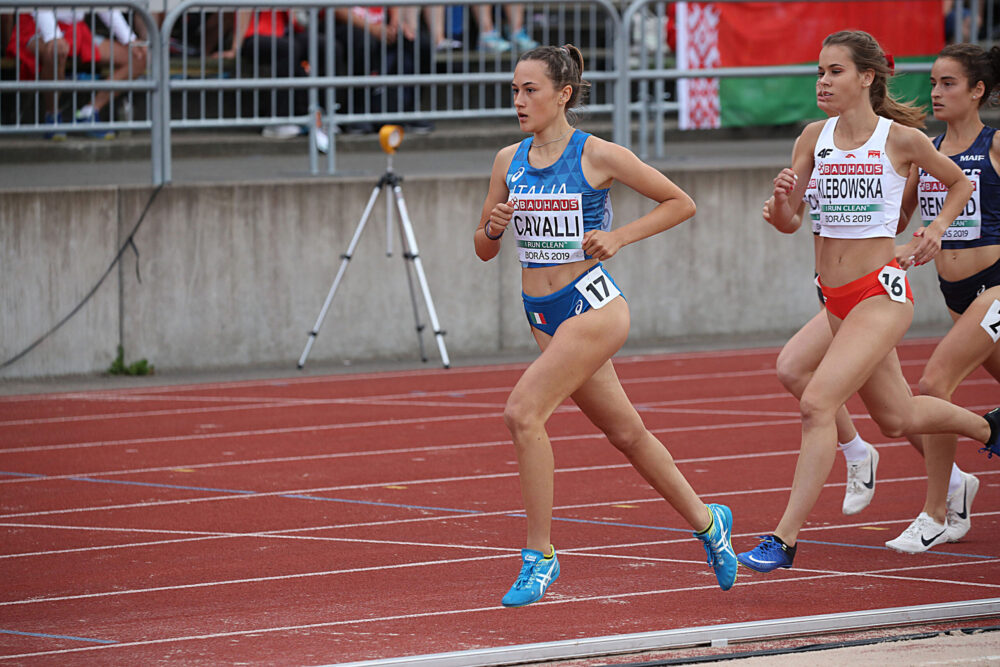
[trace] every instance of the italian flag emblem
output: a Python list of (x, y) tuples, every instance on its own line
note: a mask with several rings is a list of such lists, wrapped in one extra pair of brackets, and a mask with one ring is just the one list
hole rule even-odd
[[(899, 0), (880, 2), (749, 2), (743, 3), (677, 2), (677, 66), (680, 70), (785, 65), (816, 65), (823, 38), (839, 30), (863, 30), (873, 35), (896, 62), (931, 62), (944, 45), (942, 3), (935, 0)], [(826, 117), (816, 106), (815, 73), (806, 76), (776, 76), (682, 79), (677, 82), (681, 129), (784, 124)], [(891, 91), (898, 100), (915, 100), (929, 108), (929, 85), (926, 71), (893, 76), (890, 80)]]
[(543, 314), (535, 312), (529, 312), (529, 317), (531, 324), (542, 325), (548, 324)]

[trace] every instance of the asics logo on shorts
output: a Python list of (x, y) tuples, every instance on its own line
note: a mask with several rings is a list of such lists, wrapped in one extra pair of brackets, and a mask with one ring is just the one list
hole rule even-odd
[(582, 311), (583, 307), (584, 304), (582, 299), (578, 300), (577, 301), (574, 310), (574, 314), (576, 315), (580, 315)]

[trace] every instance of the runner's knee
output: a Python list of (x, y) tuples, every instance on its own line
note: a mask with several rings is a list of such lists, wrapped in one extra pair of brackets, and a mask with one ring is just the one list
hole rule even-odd
[(820, 392), (812, 391), (807, 387), (800, 399), (800, 411), (804, 429), (830, 422), (835, 422), (836, 409), (840, 406)]
[(920, 379), (918, 385), (918, 391), (920, 395), (931, 396), (951, 401), (951, 391), (946, 378), (930, 369), (925, 369), (924, 373)]
[(882, 434), (889, 438), (897, 438), (902, 437), (906, 434), (909, 421), (905, 414), (895, 411), (886, 411), (888, 412), (873, 413), (872, 417)]
[(632, 454), (637, 451), (649, 433), (645, 426), (641, 422), (637, 424), (630, 424), (621, 428), (607, 429), (603, 430), (610, 443), (627, 457), (631, 458)]
[(505, 424), (516, 440), (519, 434), (527, 433), (540, 428), (544, 428), (546, 417), (538, 412), (532, 405), (511, 397), (505, 406), (503, 417)]

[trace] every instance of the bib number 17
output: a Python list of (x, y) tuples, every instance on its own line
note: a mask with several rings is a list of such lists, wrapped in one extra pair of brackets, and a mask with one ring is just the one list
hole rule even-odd
[(879, 280), (891, 300), (902, 303), (906, 302), (906, 274), (904, 270), (891, 266), (886, 266), (879, 272)]
[(592, 308), (599, 309), (619, 295), (620, 291), (605, 272), (598, 265), (577, 282), (575, 286), (576, 290), (582, 294)]

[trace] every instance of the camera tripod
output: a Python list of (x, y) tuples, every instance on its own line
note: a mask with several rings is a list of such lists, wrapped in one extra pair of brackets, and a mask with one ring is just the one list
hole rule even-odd
[(415, 270), (429, 317), (435, 336), (444, 368), (449, 368), (450, 363), (443, 337), (445, 333), (440, 327), (420, 257), (411, 221), (408, 214), (401, 186), (402, 177), (393, 172), (391, 152), (383, 141), (383, 147), (388, 154), (386, 172), (380, 177), (372, 192), (346, 252), (341, 257), (341, 264), (314, 326), (309, 334), (305, 348), (298, 362), (298, 368), (302, 369), (320, 328), (324, 320), (381, 191), (388, 186), (386, 206), (387, 256), (391, 256), (392, 197), (394, 196), (398, 217), (399, 230), (404, 246), (402, 255), (406, 262), (406, 274), (415, 320), (421, 361), (427, 362), (423, 340), (424, 325), (421, 321), (412, 274)]

